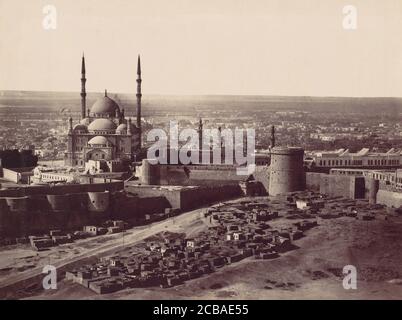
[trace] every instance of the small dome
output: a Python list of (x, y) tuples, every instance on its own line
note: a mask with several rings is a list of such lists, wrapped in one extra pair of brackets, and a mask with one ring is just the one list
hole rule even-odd
[(81, 124), (87, 126), (90, 124), (90, 119), (89, 118), (85, 118), (81, 120), (80, 123)]
[(89, 127), (88, 125), (88, 130), (91, 131), (114, 131), (116, 128), (116, 124), (112, 121), (108, 119), (100, 118), (99, 118), (90, 123)]
[(120, 110), (118, 104), (112, 99), (105, 95), (105, 96), (99, 99), (95, 102), (90, 110), (90, 114), (93, 115), (115, 117), (116, 115), (116, 109), (120, 114)]
[(117, 127), (116, 132), (117, 133), (123, 134), (127, 132), (127, 125), (125, 124), (121, 124)]
[(78, 124), (74, 126), (73, 131), (76, 131), (87, 132), (87, 127), (85, 125), (81, 124)]
[(88, 141), (88, 145), (108, 145), (108, 141), (105, 137), (101, 136), (98, 136), (94, 137)]

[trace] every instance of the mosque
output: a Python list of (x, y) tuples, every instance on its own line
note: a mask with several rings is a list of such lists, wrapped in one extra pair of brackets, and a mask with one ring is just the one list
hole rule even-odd
[(86, 81), (85, 58), (83, 55), (82, 59), (81, 76), (81, 118), (80, 122), (74, 125), (71, 116), (69, 120), (68, 141), (67, 150), (65, 154), (65, 165), (73, 167), (82, 167), (93, 172), (111, 172), (122, 171), (130, 162), (138, 160), (141, 148), (141, 100), (142, 96), (141, 89), (141, 69), (140, 56), (138, 56), (137, 73), (137, 116), (136, 123), (132, 123), (132, 119), (125, 116), (125, 110), (121, 108), (114, 100), (109, 97), (106, 90), (103, 97), (99, 98), (90, 109), (86, 109)]

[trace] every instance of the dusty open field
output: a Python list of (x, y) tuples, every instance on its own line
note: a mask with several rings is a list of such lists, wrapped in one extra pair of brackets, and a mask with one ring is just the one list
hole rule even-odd
[[(59, 285), (59, 289), (36, 295), (33, 299), (175, 299), (339, 299), (402, 299), (402, 218), (393, 218), (387, 221), (361, 221), (345, 217), (331, 220), (319, 220), (319, 226), (307, 232), (308, 236), (295, 242), (300, 248), (282, 255), (278, 259), (266, 261), (247, 259), (239, 263), (224, 267), (217, 272), (188, 282), (180, 286), (168, 289), (157, 288), (124, 290), (113, 294), (100, 296), (78, 285), (63, 281)], [(358, 272), (357, 290), (344, 290), (342, 284), (342, 267), (349, 264), (355, 265)]]

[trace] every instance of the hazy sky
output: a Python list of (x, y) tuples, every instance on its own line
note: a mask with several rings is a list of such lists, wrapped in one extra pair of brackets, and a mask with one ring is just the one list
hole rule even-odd
[[(402, 0), (149, 0), (0, 0), (0, 90), (31, 90), (80, 91), (80, 59), (84, 50), (87, 62), (87, 90), (92, 91), (135, 92), (136, 56), (142, 54), (143, 94), (254, 94), (277, 95), (354, 96), (402, 96)], [(357, 30), (345, 30), (342, 25), (344, 17), (341, 9), (346, 5), (354, 5), (357, 9)], [(42, 25), (44, 17), (43, 6), (53, 4), (57, 10), (57, 30), (45, 30)]]

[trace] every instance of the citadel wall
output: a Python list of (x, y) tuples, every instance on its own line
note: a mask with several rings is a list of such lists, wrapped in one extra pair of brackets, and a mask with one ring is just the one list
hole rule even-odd
[(367, 191), (365, 179), (366, 178), (359, 176), (329, 175), (330, 174), (311, 172), (306, 172), (306, 185), (307, 189), (315, 191), (332, 196), (337, 196), (354, 199), (363, 199), (367, 197)]
[(134, 222), (138, 221), (147, 214), (164, 212), (165, 208), (169, 206), (168, 202), (160, 196), (153, 196), (141, 197), (128, 194), (123, 190), (124, 182), (120, 181), (100, 184), (77, 185), (33, 186), (15, 189), (8, 189), (0, 190), (0, 237), (36, 234), (45, 232), (50, 229), (77, 230), (88, 224), (98, 224), (108, 219), (121, 219)]
[(229, 199), (234, 197), (238, 197), (242, 195), (241, 187), (237, 184), (236, 185), (228, 184), (204, 186), (182, 187), (172, 187), (147, 186), (141, 185), (129, 184), (125, 186), (127, 191), (137, 194), (142, 197), (151, 196), (160, 196), (165, 198), (171, 208), (175, 209), (186, 210), (192, 209), (212, 202)]
[(395, 192), (384, 189), (379, 189), (377, 195), (377, 203), (379, 204), (383, 204), (389, 207), (400, 208), (402, 205), (402, 193), (398, 192)]
[(372, 185), (374, 189), (369, 196), (374, 197), (375, 190), (378, 190), (375, 196), (376, 203), (385, 205), (389, 207), (399, 208), (402, 207), (402, 194), (400, 190), (396, 190), (394, 186), (384, 181), (373, 180), (375, 181), (371, 182)]
[(183, 186), (198, 185), (223, 184), (221, 183), (229, 184), (231, 183), (236, 184), (240, 181), (245, 179), (246, 177), (237, 174), (236, 169), (237, 167), (233, 165), (175, 165), (153, 164), (149, 163), (149, 160), (145, 159), (142, 163), (141, 170), (141, 183), (147, 185), (179, 185)]
[(104, 183), (80, 184), (68, 184), (46, 185), (36, 185), (22, 186), (18, 188), (0, 189), (0, 197), (19, 197), (31, 195), (42, 194), (59, 194), (61, 195), (71, 193), (101, 192), (106, 191), (112, 192), (124, 189), (124, 181), (112, 181)]
[(318, 192), (320, 191), (320, 185), (322, 173), (312, 172), (307, 172), (306, 175), (306, 187), (309, 191), (310, 190)]
[(332, 175), (323, 173), (307, 172), (306, 175), (306, 181), (307, 189), (316, 191), (331, 196), (339, 196), (354, 199), (368, 199), (370, 204), (382, 204), (388, 207), (398, 208), (402, 206), (402, 193), (396, 190), (390, 185), (368, 177), (347, 175)]

